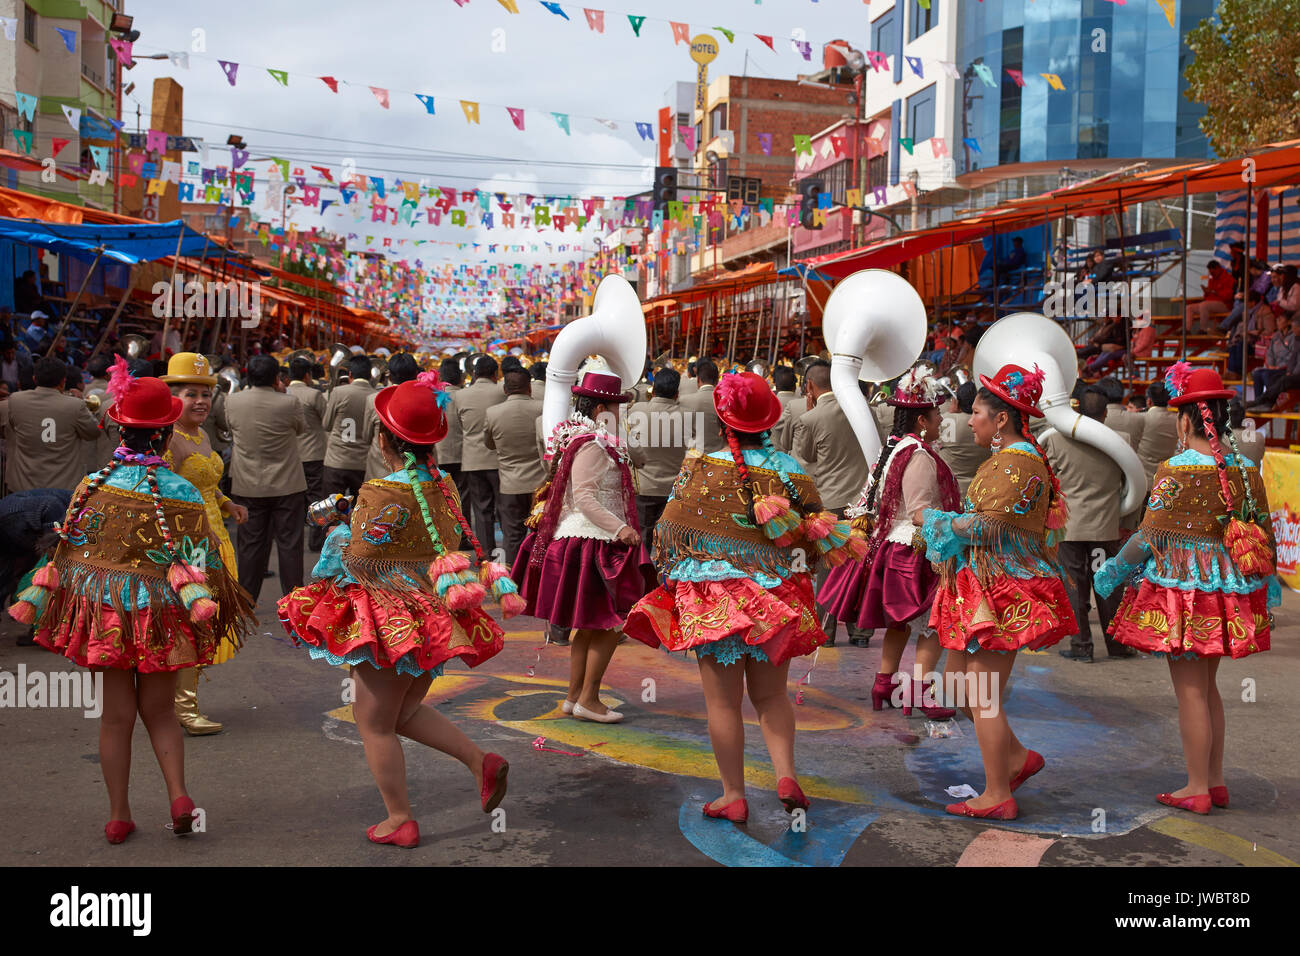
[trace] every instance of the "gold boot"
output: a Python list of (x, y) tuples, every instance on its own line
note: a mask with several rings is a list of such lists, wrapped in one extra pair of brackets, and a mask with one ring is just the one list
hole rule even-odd
[(198, 667), (189, 667), (179, 671), (174, 706), (177, 717), (182, 726), (189, 735), (194, 736), (208, 735), (218, 733), (223, 729), (223, 725), (207, 718), (200, 713), (197, 700)]

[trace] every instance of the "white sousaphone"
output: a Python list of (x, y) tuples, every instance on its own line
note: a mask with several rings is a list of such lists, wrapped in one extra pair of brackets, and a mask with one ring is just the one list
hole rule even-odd
[(1045, 375), (1039, 406), (1047, 422), (1066, 437), (1084, 442), (1105, 453), (1120, 466), (1124, 479), (1121, 514), (1129, 514), (1137, 510), (1147, 490), (1146, 474), (1139, 458), (1124, 436), (1100, 422), (1082, 415), (1071, 408), (1070, 397), (1077, 380), (1077, 353), (1069, 336), (1061, 325), (1039, 314), (1023, 312), (1009, 315), (997, 321), (986, 330), (975, 348), (972, 369), (975, 376), (993, 377), (1002, 366), (1011, 362), (1031, 371), (1036, 364)]
[(570, 416), (572, 407), (572, 388), (577, 379), (578, 368), (589, 355), (598, 354), (604, 359), (625, 390), (635, 385), (643, 375), (647, 345), (646, 327), (640, 300), (631, 285), (619, 275), (608, 274), (598, 284), (590, 315), (572, 321), (559, 332), (551, 349), (547, 368), (542, 417), (545, 434), (549, 436), (555, 427)]
[(853, 430), (869, 467), (878, 459), (881, 449), (880, 437), (868, 405), (858, 386), (859, 380), (879, 383), (895, 378), (911, 368), (923, 349), (926, 337), (927, 317), (923, 301), (912, 285), (897, 274), (883, 270), (867, 269), (849, 276), (836, 286), (826, 304), (823, 316), (823, 334), (831, 356), (831, 389)]

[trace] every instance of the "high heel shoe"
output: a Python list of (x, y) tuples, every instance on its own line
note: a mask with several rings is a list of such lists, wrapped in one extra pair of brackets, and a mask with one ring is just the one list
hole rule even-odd
[(500, 804), (506, 793), (509, 764), (505, 759), (494, 753), (489, 753), (484, 756), (483, 765), (483, 782), (481, 790), (481, 800), (482, 808), (485, 813), (490, 813)]
[(956, 713), (955, 709), (942, 706), (933, 698), (934, 690), (933, 685), (906, 675), (900, 680), (903, 681), (902, 712), (904, 716), (910, 716), (914, 706), (919, 709), (926, 718), (933, 720), (945, 720), (954, 717)]
[(170, 810), (173, 832), (178, 835), (191, 833), (195, 806), (191, 798), (184, 796), (178, 798), (171, 803)]
[(1226, 786), (1209, 787), (1209, 794), (1213, 806), (1226, 809), (1229, 805), (1229, 796), (1227, 787)]
[(1045, 767), (1045, 761), (1041, 754), (1028, 749), (1026, 760), (1019, 773), (1014, 776), (1010, 783), (1010, 788), (1013, 792), (1027, 780)]
[(740, 798), (722, 807), (714, 807), (711, 802), (703, 805), (703, 814), (708, 817), (728, 820), (738, 825), (746, 825), (748, 817), (748, 807), (746, 798)]
[(135, 829), (135, 825), (133, 821), (129, 820), (124, 821), (118, 820), (109, 821), (105, 826), (105, 834), (107, 841), (111, 844), (121, 844)]
[(789, 777), (783, 777), (778, 782), (778, 789), (777, 794), (787, 813), (793, 813), (795, 809), (808, 809), (810, 805), (809, 799), (805, 796), (796, 779)]
[(983, 809), (972, 808), (967, 801), (946, 806), (945, 811), (950, 814), (961, 816), (984, 819), (1014, 820), (1018, 815), (1018, 805), (1013, 797), (994, 806)]
[(885, 703), (894, 708), (893, 696), (894, 689), (898, 683), (898, 675), (877, 672), (873, 686), (871, 690), (872, 706), (873, 711), (880, 711)]
[(625, 718), (622, 713), (609, 709), (604, 715), (591, 710), (578, 703), (574, 703), (572, 712), (573, 716), (586, 720), (602, 723), (616, 723), (621, 721)]
[(417, 846), (419, 841), (419, 832), (418, 823), (413, 820), (408, 820), (390, 833), (384, 836), (378, 836), (374, 833), (379, 824), (370, 826), (366, 832), (369, 840), (373, 843), (391, 845), (403, 848), (413, 848)]
[(1178, 798), (1169, 793), (1157, 794), (1157, 801), (1168, 806), (1202, 815), (1209, 815), (1211, 807), (1211, 796), (1207, 793)]

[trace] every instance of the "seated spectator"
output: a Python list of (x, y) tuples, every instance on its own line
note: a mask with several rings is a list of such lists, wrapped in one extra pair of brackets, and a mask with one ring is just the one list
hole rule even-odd
[(1207, 273), (1203, 280), (1203, 298), (1201, 302), (1187, 307), (1185, 317), (1187, 331), (1191, 334), (1208, 334), (1211, 330), (1211, 322), (1217, 316), (1223, 316), (1231, 312), (1234, 301), (1235, 292), (1231, 273), (1216, 260), (1211, 260), (1207, 268)]
[(1275, 333), (1270, 340), (1265, 355), (1263, 367), (1253, 370), (1251, 374), (1255, 396), (1262, 396), (1273, 382), (1285, 375), (1300, 345), (1300, 311), (1292, 314), (1288, 330)]
[(18, 351), (17, 344), (12, 337), (0, 338), (0, 382), (6, 385), (10, 394), (21, 389), (35, 387), (33, 376), (33, 364), (30, 358)]
[(14, 309), (17, 314), (30, 314), (41, 311), (51, 315), (55, 311), (53, 306), (45, 300), (38, 286), (36, 274), (33, 270), (27, 270), (14, 282)]

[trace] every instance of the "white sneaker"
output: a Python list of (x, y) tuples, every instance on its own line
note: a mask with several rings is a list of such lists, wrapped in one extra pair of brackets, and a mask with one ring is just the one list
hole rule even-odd
[(572, 715), (580, 719), (603, 723), (615, 723), (624, 720), (624, 715), (611, 709), (604, 714), (597, 713), (586, 708), (578, 702), (573, 705)]

